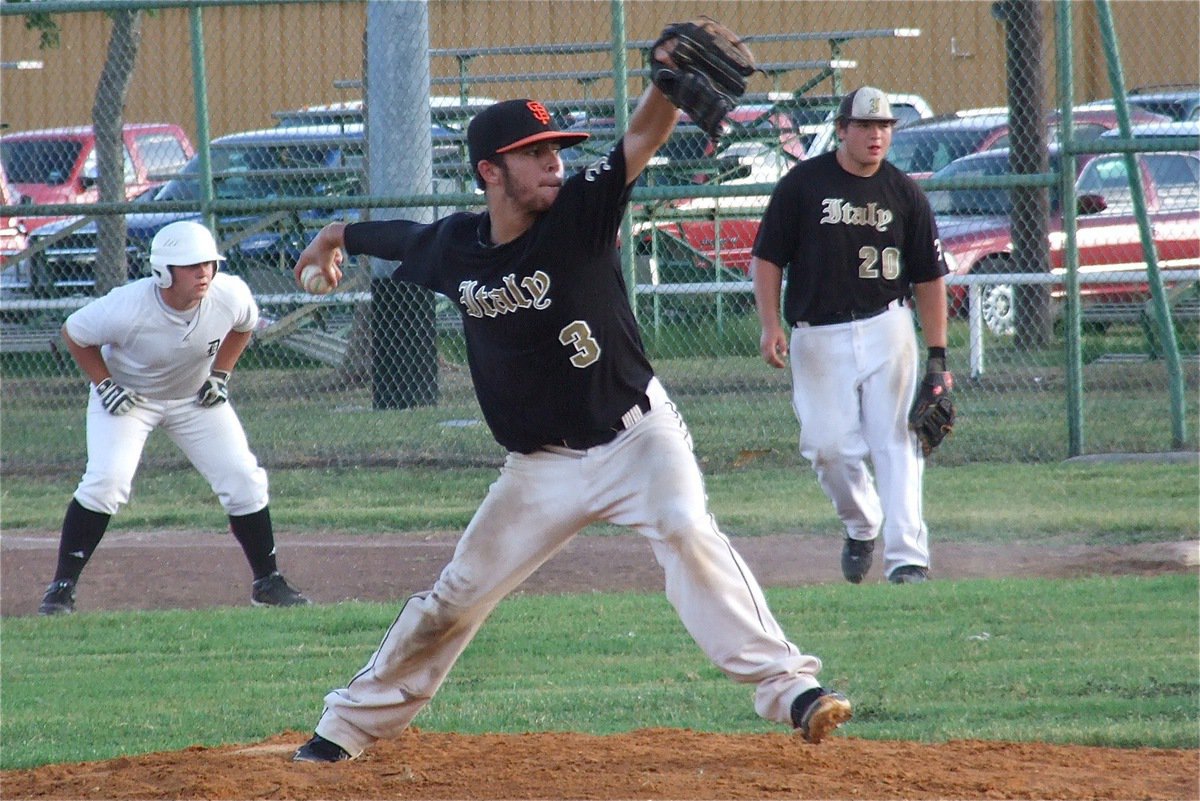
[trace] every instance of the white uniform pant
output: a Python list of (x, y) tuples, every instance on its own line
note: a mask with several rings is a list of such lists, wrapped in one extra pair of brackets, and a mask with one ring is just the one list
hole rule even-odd
[[(851, 538), (865, 540), (883, 535), (885, 576), (900, 565), (930, 566), (927, 529), (922, 514), (923, 460), (915, 434), (909, 429), (907, 418), (917, 383), (917, 344), (912, 312), (901, 306), (864, 320), (825, 326), (796, 325), (791, 335), (790, 356), (793, 380), (793, 404), (800, 426), (800, 453), (812, 463), (819, 482)], [(874, 479), (865, 461), (868, 454), (875, 471)]]
[(243, 427), (229, 402), (208, 408), (200, 406), (194, 398), (164, 401), (148, 400), (120, 417), (105, 411), (94, 389), (90, 392), (87, 414), (87, 467), (73, 497), (86, 509), (112, 515), (128, 501), (134, 477), (149, 434), (160, 427), (211, 485), (227, 515), (252, 514), (267, 506), (269, 499), (267, 476), (250, 450)]
[(820, 659), (803, 654), (786, 637), (768, 608), (759, 585), (709, 513), (703, 482), (686, 426), (656, 379), (648, 389), (652, 410), (609, 444), (583, 451), (555, 448), (526, 455), (511, 453), (432, 589), (410, 597), (365, 667), (344, 688), (329, 692), (316, 732), (356, 755), (378, 739), (398, 736), (435, 694), (455, 662), (495, 606), (587, 525), (600, 521), (632, 527), (647, 538), (665, 574), (667, 596), (688, 631), (715, 665), (736, 682), (757, 683), (755, 709), (762, 718), (790, 724), (790, 704), (799, 693), (819, 686)]

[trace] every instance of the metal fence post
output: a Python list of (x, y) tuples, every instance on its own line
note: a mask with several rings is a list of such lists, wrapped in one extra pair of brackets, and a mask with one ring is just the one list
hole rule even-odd
[[(429, 194), (432, 190), (432, 138), (431, 127), (428, 5), (424, 0), (400, 2), (369, 2), (367, 12), (366, 118), (369, 187), (372, 195), (400, 191)], [(372, 297), (371, 312), (373, 407), (387, 409), (437, 404), (439, 392), (435, 326), (436, 301), (433, 292), (387, 278), (392, 265), (372, 259)], [(410, 208), (404, 218), (431, 223), (434, 212), (429, 208)], [(372, 217), (376, 219), (398, 216), (392, 209)]]

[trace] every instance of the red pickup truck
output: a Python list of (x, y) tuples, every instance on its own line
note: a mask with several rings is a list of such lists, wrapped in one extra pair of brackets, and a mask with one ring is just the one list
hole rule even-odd
[[(21, 201), (34, 204), (89, 203), (98, 199), (95, 135), (90, 125), (16, 132), (0, 136), (0, 160)], [(130, 199), (149, 189), (162, 184), (180, 170), (195, 153), (192, 144), (181, 126), (169, 123), (131, 123), (123, 127), (126, 197)], [(27, 218), (27, 224), (31, 229), (47, 222), (52, 218)]]
[[(1076, 240), (1080, 274), (1103, 276), (1104, 283), (1089, 282), (1080, 285), (1087, 315), (1089, 305), (1124, 304), (1149, 298), (1149, 288), (1142, 274), (1146, 266), (1124, 157), (1119, 154), (1092, 154), (1077, 156), (1075, 191), (1078, 207)], [(1137, 153), (1136, 159), (1144, 190), (1144, 199), (1160, 270), (1200, 268), (1200, 152)], [(928, 194), (936, 216), (943, 250), (952, 273), (1012, 273), (1011, 196), (1007, 189), (974, 188), (932, 191)], [(1015, 311), (1013, 289), (1009, 284), (984, 285), (980, 304), (984, 320), (991, 332), (1002, 335), (1014, 332)], [(961, 178), (1010, 174), (1008, 149), (999, 149), (958, 159), (935, 174), (935, 178)], [(1048, 231), (1051, 272), (1064, 274), (1065, 240), (1060, 200), (1056, 189), (1051, 190), (1051, 211)], [(962, 313), (967, 309), (964, 286), (951, 287), (952, 309)], [(1051, 172), (1058, 169), (1058, 148), (1050, 148)], [(1061, 283), (1051, 287), (1052, 297), (1061, 298), (1065, 292)]]

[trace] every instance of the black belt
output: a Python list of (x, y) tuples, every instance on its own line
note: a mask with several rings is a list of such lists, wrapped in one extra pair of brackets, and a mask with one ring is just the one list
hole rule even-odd
[[(644, 393), (635, 406), (613, 424), (609, 430), (572, 437), (564, 438), (560, 442), (550, 443), (576, 450), (584, 450), (609, 443), (621, 432), (631, 427), (639, 421), (642, 415), (649, 412), (651, 407), (649, 398)], [(634, 414), (634, 409), (640, 410)]]
[(892, 301), (883, 307), (869, 311), (860, 311), (854, 310), (840, 314), (827, 316), (803, 322), (810, 326), (823, 326), (841, 324), (873, 318), (882, 314), (897, 305), (900, 301)]

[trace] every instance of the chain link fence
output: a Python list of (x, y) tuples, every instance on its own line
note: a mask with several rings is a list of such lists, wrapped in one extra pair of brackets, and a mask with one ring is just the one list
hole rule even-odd
[[(692, 3), (458, 2), (201, 2), (42, 2), (31, 19), (9, 2), (3, 12), (4, 186), (0, 304), (4, 473), (66, 473), (82, 465), (85, 381), (57, 337), (63, 319), (96, 293), (148, 273), (147, 249), (154, 232), (176, 218), (201, 219), (214, 226), (229, 269), (250, 283), (262, 311), (262, 323), (231, 381), (233, 399), (259, 457), (267, 467), (413, 464), (494, 465), (503, 457), (479, 415), (466, 366), (456, 300), (380, 279), (382, 265), (351, 263), (343, 287), (329, 296), (309, 296), (294, 287), (290, 266), (315, 231), (329, 219), (433, 218), (482, 205), (465, 164), (465, 126), (472, 113), (495, 98), (537, 97), (567, 126), (593, 134), (587, 144), (562, 152), (569, 171), (606, 151), (617, 135), (622, 102), (633, 105), (646, 83), (645, 51), (663, 25), (697, 13)], [(759, 330), (746, 269), (766, 195), (791, 164), (837, 145), (831, 118), (840, 93), (867, 83), (891, 92), (899, 117), (890, 159), (927, 186), (951, 268), (950, 362), (958, 380), (959, 428), (934, 458), (941, 463), (1058, 460), (1081, 452), (1195, 450), (1200, 298), (1200, 181), (1195, 46), (1200, 30), (1196, 4), (1002, 3), (843, 3), (713, 2), (702, 8), (746, 37), (762, 66), (719, 143), (684, 121), (638, 184), (623, 246), (643, 336), (661, 379), (685, 412), (708, 472), (800, 465), (788, 372), (768, 368), (758, 355)], [(152, 438), (147, 463), (174, 467), (184, 462), (164, 438)]]

